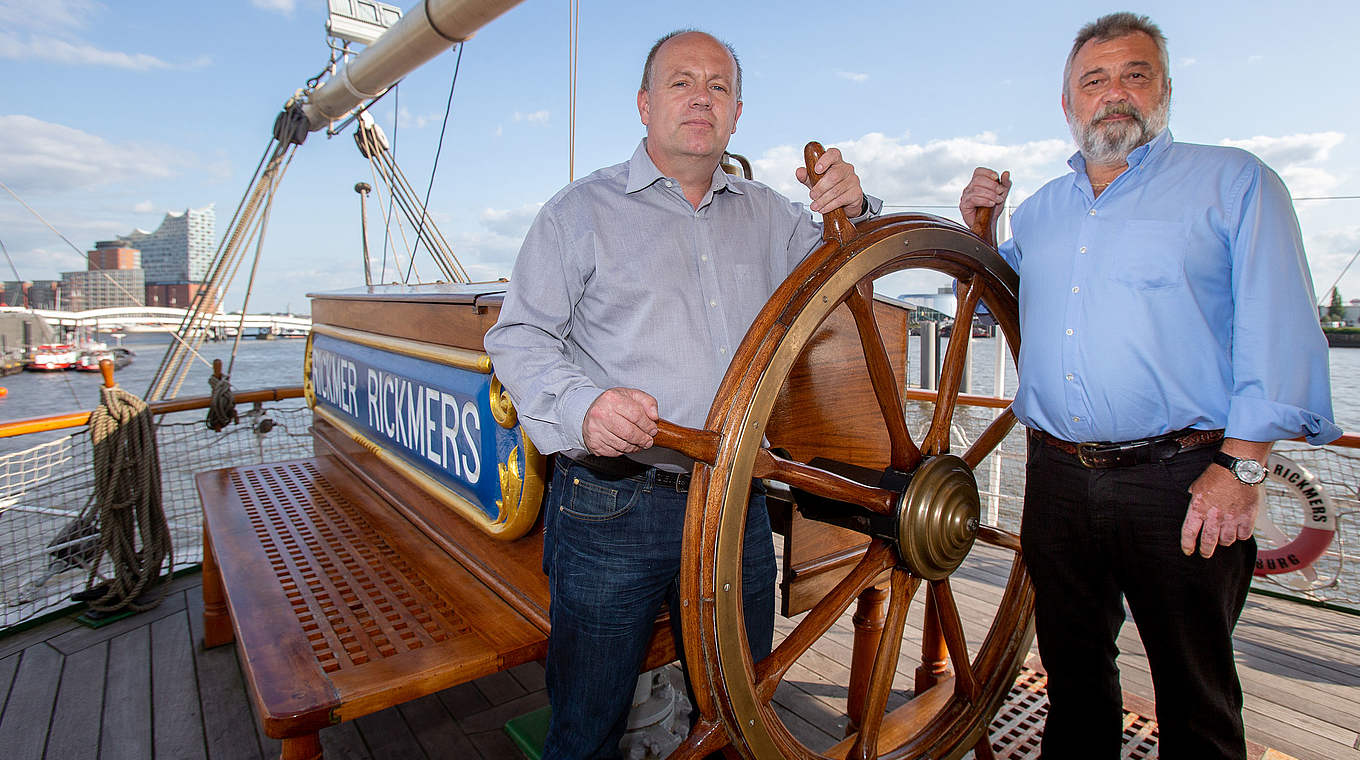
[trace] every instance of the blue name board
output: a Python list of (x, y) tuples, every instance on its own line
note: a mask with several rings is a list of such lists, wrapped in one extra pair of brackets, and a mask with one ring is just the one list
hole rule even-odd
[(508, 462), (515, 449), (522, 468), (524, 451), (519, 428), (506, 429), (497, 423), (490, 410), (491, 375), (391, 351), (383, 350), (315, 333), (311, 348), (311, 379), (316, 404), (342, 419), (374, 443), (477, 505), (491, 522), (504, 519), (498, 463)]

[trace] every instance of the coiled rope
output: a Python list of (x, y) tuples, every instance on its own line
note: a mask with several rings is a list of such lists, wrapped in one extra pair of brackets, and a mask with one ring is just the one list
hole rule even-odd
[[(145, 402), (116, 386), (101, 388), (101, 404), (92, 412), (89, 423), (94, 451), (94, 487), (93, 506), (99, 518), (102, 555), (109, 556), (114, 576), (103, 584), (104, 593), (89, 605), (96, 612), (141, 611), (155, 607), (165, 595), (173, 562), (171, 539), (163, 510), (159, 462), (152, 416)], [(98, 559), (89, 574), (91, 587), (100, 564)]]
[(229, 382), (229, 375), (214, 374), (208, 378), (211, 391), (211, 400), (207, 411), (206, 426), (215, 431), (219, 432), (229, 425), (238, 421), (233, 392)]

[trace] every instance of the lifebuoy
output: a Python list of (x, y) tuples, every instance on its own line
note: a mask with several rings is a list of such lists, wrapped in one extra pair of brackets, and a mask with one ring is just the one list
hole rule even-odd
[(1297, 571), (1308, 567), (1323, 554), (1332, 541), (1336, 528), (1336, 520), (1331, 499), (1322, 487), (1320, 480), (1308, 469), (1278, 453), (1272, 453), (1267, 462), (1268, 479), (1285, 486), (1300, 504), (1303, 514), (1303, 526), (1298, 536), (1282, 546), (1258, 551), (1253, 575), (1262, 576)]

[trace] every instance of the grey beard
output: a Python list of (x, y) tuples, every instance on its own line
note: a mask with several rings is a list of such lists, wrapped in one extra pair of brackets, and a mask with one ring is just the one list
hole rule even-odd
[(1072, 117), (1068, 118), (1069, 127), (1085, 160), (1089, 163), (1104, 165), (1125, 163), (1128, 155), (1136, 148), (1150, 141), (1167, 127), (1169, 116), (1169, 98), (1165, 98), (1147, 117), (1135, 109), (1131, 109), (1131, 120), (1097, 126), (1095, 122), (1107, 114), (1103, 111), (1094, 116), (1091, 122), (1082, 122)]

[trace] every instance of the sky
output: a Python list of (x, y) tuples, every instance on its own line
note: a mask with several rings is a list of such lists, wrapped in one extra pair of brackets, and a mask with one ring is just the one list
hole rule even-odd
[[(807, 193), (792, 177), (807, 140), (840, 147), (869, 190), (894, 210), (922, 210), (956, 219), (958, 195), (977, 164), (1012, 171), (1014, 204), (1066, 171), (1074, 147), (1058, 99), (1063, 62), (1077, 28), (1103, 13), (1124, 9), (1149, 14), (1169, 37), (1173, 85), (1171, 129), (1179, 141), (1240, 146), (1259, 155), (1282, 176), (1294, 197), (1316, 290), (1321, 300), (1360, 247), (1360, 90), (1351, 61), (1360, 2), (1145, 2), (1135, 7), (1052, 1), (979, 5), (886, 1), (849, 4), (851, 13), (836, 16), (823, 4), (691, 0), (687, 3), (582, 0), (576, 82), (575, 176), (628, 159), (644, 131), (635, 106), (641, 63), (654, 39), (675, 28), (703, 28), (732, 43), (742, 58), (744, 110), (729, 148), (753, 160), (756, 178), (802, 201)], [(326, 65), (325, 0), (109, 0), (0, 0), (0, 180), (81, 250), (73, 249), (7, 193), (0, 191), (0, 238), (22, 280), (51, 279), (80, 268), (93, 242), (157, 226), (166, 212), (216, 204), (218, 239), (246, 189), (280, 107)], [(464, 44), (447, 123), (444, 116), (457, 55), (448, 51), (413, 73), (373, 108), (407, 177), (423, 196), (438, 154), (429, 203), (433, 217), (474, 280), (508, 276), (524, 233), (540, 205), (569, 181), (569, 1), (525, 0)], [(315, 132), (298, 151), (278, 193), (249, 310), (307, 312), (306, 294), (363, 285), (357, 181), (375, 183), (348, 130), (333, 139)], [(383, 225), (377, 203), (369, 202), (368, 221), (376, 275), (397, 278), (392, 260), (382, 263)], [(1360, 264), (1339, 280), (1344, 299), (1360, 297)], [(890, 295), (928, 287), (908, 278), (879, 286)], [(415, 267), (426, 280), (438, 278), (434, 263), (422, 255)], [(225, 307), (238, 309), (244, 289), (238, 282)], [(14, 276), (0, 260), (0, 280)]]

